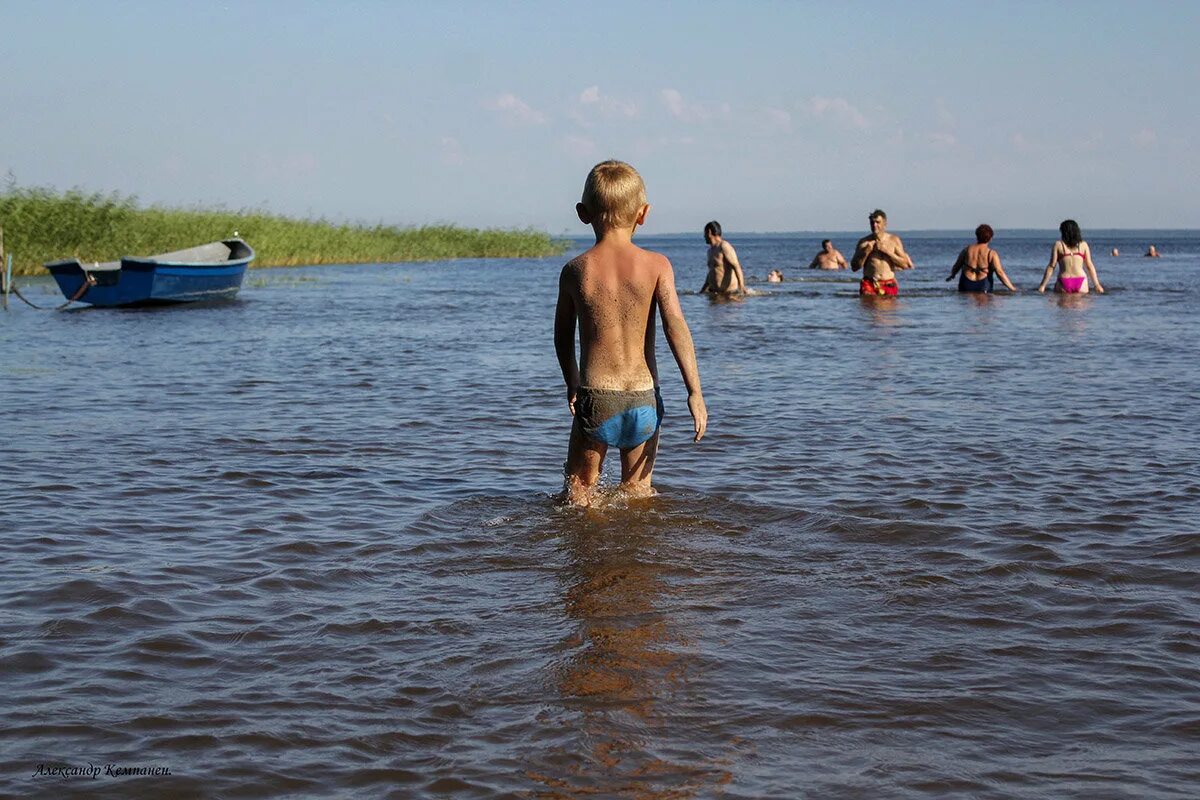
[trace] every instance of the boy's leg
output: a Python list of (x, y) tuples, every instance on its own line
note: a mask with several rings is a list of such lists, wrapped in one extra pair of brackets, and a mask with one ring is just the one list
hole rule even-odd
[(580, 425), (576, 422), (572, 427), (570, 436), (567, 459), (564, 466), (565, 476), (565, 500), (576, 505), (590, 505), (590, 493), (599, 480), (602, 463), (608, 447), (605, 443), (594, 441), (583, 434)]
[(659, 440), (659, 432), (657, 431), (650, 439), (636, 447), (621, 451), (622, 476), (621, 481), (622, 487), (633, 494), (641, 496), (646, 496), (652, 494), (651, 481)]

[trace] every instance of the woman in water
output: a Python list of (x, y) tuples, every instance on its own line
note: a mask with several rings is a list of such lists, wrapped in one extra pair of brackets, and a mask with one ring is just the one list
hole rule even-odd
[(958, 292), (989, 293), (993, 291), (993, 276), (999, 277), (1004, 286), (1015, 293), (1016, 289), (1004, 272), (998, 253), (987, 246), (994, 235), (993, 229), (987, 223), (976, 227), (975, 234), (978, 242), (962, 250), (950, 274), (945, 280), (950, 281), (961, 271), (958, 287)]
[(1088, 244), (1083, 240), (1079, 226), (1074, 220), (1067, 219), (1060, 224), (1061, 240), (1056, 242), (1052, 250), (1051, 257), (1038, 290), (1044, 292), (1052, 274), (1057, 266), (1059, 272), (1055, 287), (1055, 292), (1066, 293), (1087, 293), (1089, 289), (1088, 278), (1095, 284), (1096, 291), (1101, 293), (1105, 291), (1098, 278)]

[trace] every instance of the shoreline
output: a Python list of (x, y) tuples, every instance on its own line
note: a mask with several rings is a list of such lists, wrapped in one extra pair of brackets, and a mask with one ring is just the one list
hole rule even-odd
[(561, 255), (570, 247), (570, 241), (533, 229), (479, 229), (443, 224), (410, 227), (355, 224), (337, 224), (323, 220), (297, 219), (262, 211), (207, 209), (140, 208), (135, 198), (116, 194), (102, 195), (37, 188), (10, 188), (0, 193), (0, 226), (3, 230), (4, 252), (13, 255), (13, 277), (31, 277), (45, 274), (43, 263), (66, 258), (104, 262), (131, 255), (146, 256), (239, 236), (254, 246), (257, 256), (251, 268), (444, 261), (465, 258), (531, 258)]

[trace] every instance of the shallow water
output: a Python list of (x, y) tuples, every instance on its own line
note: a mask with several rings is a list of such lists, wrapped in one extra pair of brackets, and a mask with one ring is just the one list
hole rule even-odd
[[(751, 276), (781, 267), (788, 281), (738, 303), (684, 294), (711, 416), (708, 438), (693, 446), (682, 383), (661, 345), (665, 424), (654, 498), (581, 511), (554, 505), (569, 424), (550, 335), (559, 259), (255, 271), (235, 303), (158, 310), (39, 313), (18, 306), (0, 317), (0, 397), (4, 410), (0, 487), (0, 795), (58, 797), (1064, 797), (1194, 798), (1200, 790), (1200, 437), (1191, 421), (1200, 400), (1200, 368), (1190, 346), (1200, 301), (1189, 287), (1200, 266), (1200, 235), (1089, 232), (1106, 296), (959, 296), (942, 280), (964, 239), (933, 234), (904, 235), (919, 269), (902, 275), (900, 299), (859, 301), (850, 275), (803, 270), (821, 236), (730, 236)], [(1043, 232), (1001, 233), (995, 244), (1018, 286), (1035, 288), (1054, 236)], [(683, 290), (703, 281), (700, 236), (643, 239), (672, 258)], [(169, 767), (159, 776), (39, 777), (38, 764)], [(37, 281), (26, 294), (49, 302), (52, 286)], [(1135, 258), (1152, 240), (1165, 257)]]

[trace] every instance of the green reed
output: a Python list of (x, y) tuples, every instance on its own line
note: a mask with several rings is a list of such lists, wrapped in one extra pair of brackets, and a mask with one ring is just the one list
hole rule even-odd
[(45, 261), (75, 257), (83, 261), (111, 261), (123, 255), (150, 255), (232, 237), (235, 231), (256, 249), (255, 267), (345, 263), (377, 263), (482, 257), (511, 258), (557, 255), (566, 250), (566, 243), (534, 229), (471, 229), (448, 224), (416, 227), (337, 224), (322, 220), (299, 220), (256, 210), (140, 208), (133, 196), (10, 186), (0, 191), (0, 225), (3, 229), (5, 250), (13, 254), (15, 275), (39, 274)]

